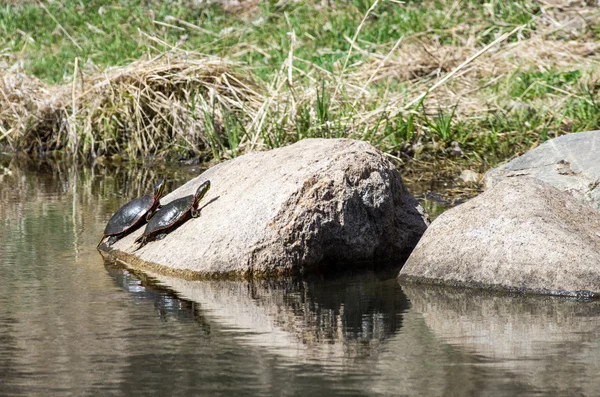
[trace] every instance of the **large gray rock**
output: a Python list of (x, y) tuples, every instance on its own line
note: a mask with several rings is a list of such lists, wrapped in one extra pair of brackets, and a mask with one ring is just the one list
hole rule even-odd
[(524, 176), (531, 176), (548, 183), (562, 191), (567, 191), (577, 198), (589, 203), (597, 209), (600, 209), (600, 130), (565, 135), (548, 141), (538, 147), (503, 165), (488, 171), (485, 176), (485, 186), (488, 190), (503, 179)]
[(209, 179), (213, 186), (205, 198), (201, 216), (184, 224), (162, 240), (152, 242), (137, 251), (133, 241), (142, 233), (143, 228), (118, 241), (110, 248), (110, 255), (135, 267), (144, 267), (185, 278), (220, 277), (271, 277), (315, 270), (328, 270), (328, 266), (355, 267), (369, 261), (401, 261), (407, 258), (426, 228), (425, 216), (418, 204), (405, 188), (397, 170), (380, 152), (365, 142), (342, 139), (307, 139), (290, 146), (266, 152), (251, 153), (213, 167), (163, 198), (163, 205), (177, 198), (193, 193), (199, 184)]
[(600, 294), (600, 213), (585, 204), (541, 181), (531, 178), (517, 178), (504, 181), (473, 199), (442, 214), (430, 226), (404, 266), (399, 275), (401, 279), (421, 281), (428, 283), (529, 290), (540, 293), (559, 294)]

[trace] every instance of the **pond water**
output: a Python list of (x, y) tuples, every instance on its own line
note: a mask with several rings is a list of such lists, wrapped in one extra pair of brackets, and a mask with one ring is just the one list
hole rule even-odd
[(467, 291), (399, 285), (392, 272), (385, 274), (364, 273), (329, 279), (290, 280), (274, 282), (194, 282), (132, 271), (104, 260), (94, 248), (108, 219), (125, 201), (151, 191), (159, 175), (168, 174), (170, 191), (199, 170), (180, 171), (66, 167), (3, 162), (0, 166), (0, 396), (143, 396), (156, 395), (167, 396), (396, 395), (410, 396), (507, 395), (594, 395), (600, 388), (600, 303), (560, 299), (490, 295)]

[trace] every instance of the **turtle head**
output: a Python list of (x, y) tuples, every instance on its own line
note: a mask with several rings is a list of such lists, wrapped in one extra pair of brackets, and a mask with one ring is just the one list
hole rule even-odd
[(195, 210), (199, 210), (199, 204), (202, 199), (209, 190), (211, 186), (211, 184), (209, 180), (207, 180), (198, 187), (194, 196), (194, 203), (193, 207)]
[(155, 188), (154, 197), (155, 200), (158, 200), (163, 196), (166, 185), (166, 183), (165, 179), (161, 179)]

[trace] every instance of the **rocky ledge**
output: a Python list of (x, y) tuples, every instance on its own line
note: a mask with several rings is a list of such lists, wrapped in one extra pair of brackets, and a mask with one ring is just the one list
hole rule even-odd
[(200, 217), (191, 219), (161, 240), (151, 242), (138, 250), (134, 241), (143, 231), (143, 227), (110, 246), (100, 245), (101, 250), (133, 267), (140, 267), (185, 278), (272, 277), (315, 271), (327, 271), (337, 268), (351, 269), (376, 261), (402, 263), (408, 256), (427, 227), (426, 216), (414, 198), (408, 193), (397, 170), (380, 152), (365, 142), (343, 139), (308, 139), (286, 147), (266, 152), (251, 153), (214, 166), (163, 198), (162, 204), (193, 193), (201, 183), (210, 179), (212, 187), (204, 199)]

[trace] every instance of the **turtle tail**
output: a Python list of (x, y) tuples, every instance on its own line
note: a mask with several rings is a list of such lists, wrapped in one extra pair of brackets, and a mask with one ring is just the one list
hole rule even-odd
[(97, 249), (103, 241), (106, 236), (107, 235), (103, 235), (99, 242), (98, 243), (96, 247)]

